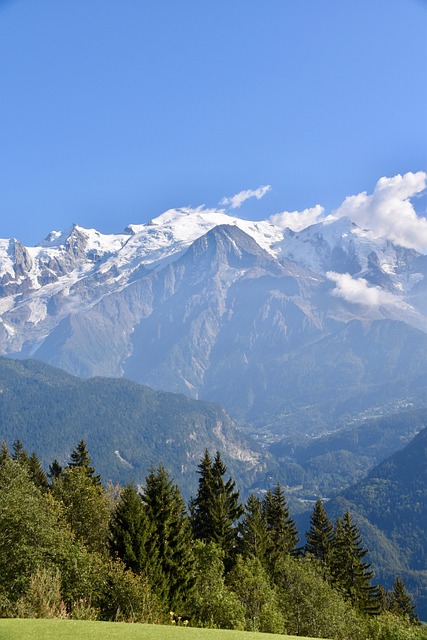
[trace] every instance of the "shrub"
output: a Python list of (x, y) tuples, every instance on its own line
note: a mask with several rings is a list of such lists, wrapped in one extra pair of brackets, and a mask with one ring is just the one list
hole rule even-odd
[(25, 618), (68, 618), (66, 607), (61, 596), (61, 578), (58, 569), (39, 569), (30, 577), (28, 589), (25, 594), (18, 599), (15, 608), (15, 613), (16, 617)]

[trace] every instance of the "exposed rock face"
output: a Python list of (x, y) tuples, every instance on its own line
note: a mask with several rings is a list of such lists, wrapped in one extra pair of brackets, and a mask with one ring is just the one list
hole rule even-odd
[(26, 291), (31, 288), (31, 281), (29, 276), (32, 266), (32, 260), (26, 248), (16, 239), (10, 239), (7, 251), (13, 263), (13, 269), (3, 274), (0, 279), (0, 292), (2, 296), (12, 295)]
[(13, 240), (14, 266), (16, 278), (25, 277), (27, 276), (32, 267), (32, 261), (30, 256), (26, 248), (17, 240)]

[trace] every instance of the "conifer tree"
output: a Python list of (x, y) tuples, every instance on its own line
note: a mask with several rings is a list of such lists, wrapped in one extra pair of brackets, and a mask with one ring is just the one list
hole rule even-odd
[(95, 475), (95, 468), (91, 464), (91, 458), (88, 451), (85, 441), (82, 439), (78, 444), (76, 448), (72, 452), (70, 456), (70, 461), (67, 467), (71, 468), (80, 467), (84, 469), (87, 476), (91, 478), (95, 485), (101, 484), (101, 480), (99, 475)]
[(158, 558), (162, 573), (158, 583), (154, 585), (157, 595), (163, 599), (173, 611), (182, 610), (183, 604), (191, 588), (193, 580), (192, 568), (193, 562), (191, 547), (191, 530), (183, 499), (177, 485), (173, 483), (164, 467), (160, 466), (157, 470), (152, 470), (147, 477), (142, 499), (146, 507), (149, 520), (153, 526), (157, 543)]
[(271, 575), (275, 576), (280, 565), (280, 560), (284, 557), (294, 552), (298, 541), (298, 534), (294, 520), (290, 517), (289, 510), (284, 493), (280, 484), (277, 484), (274, 490), (269, 490), (263, 500), (262, 505), (262, 514), (266, 524), (268, 536), (268, 545), (269, 551), (267, 559)]
[(214, 500), (212, 512), (212, 521), (215, 538), (213, 541), (220, 545), (226, 554), (226, 564), (232, 555), (237, 543), (237, 533), (236, 522), (243, 514), (244, 510), (243, 506), (239, 503), (239, 492), (236, 488), (235, 481), (230, 477), (225, 483), (224, 478), (227, 471), (227, 466), (223, 463), (219, 450), (216, 454), (212, 467), (212, 471), (214, 484)]
[(34, 451), (29, 458), (27, 464), (30, 475), (36, 486), (43, 490), (47, 490), (48, 486), (48, 482), (46, 474), (43, 469), (41, 465), (40, 461)]
[(235, 486), (235, 481), (230, 477), (226, 482), (224, 479), (227, 469), (221, 458), (220, 452), (217, 452), (213, 463), (207, 450), (199, 466), (200, 478), (198, 496), (190, 502), (191, 521), (194, 537), (205, 542), (213, 542), (220, 546), (225, 553), (225, 563), (230, 566), (232, 556), (237, 544), (237, 529), (235, 524), (244, 512), (243, 507), (239, 503), (239, 493)]
[(24, 448), (21, 440), (17, 439), (12, 446), (13, 451), (12, 455), (12, 459), (25, 465), (28, 463), (29, 458)]
[(306, 543), (304, 547), (304, 552), (310, 554), (321, 561), (324, 565), (328, 565), (333, 535), (333, 526), (327, 515), (321, 500), (317, 500), (313, 509), (310, 520), (310, 528), (306, 535)]
[(113, 555), (117, 554), (130, 569), (135, 573), (144, 575), (154, 583), (158, 580), (159, 564), (158, 560), (157, 541), (154, 529), (154, 524), (149, 520), (146, 510), (134, 484), (130, 483), (123, 490), (110, 522), (110, 549)]
[(380, 612), (381, 596), (379, 588), (371, 584), (374, 574), (370, 568), (371, 564), (363, 560), (369, 551), (363, 547), (363, 542), (358, 528), (352, 521), (351, 514), (347, 510), (342, 519), (337, 520), (332, 541), (331, 564), (331, 573), (333, 582), (343, 594), (359, 611), (370, 614), (376, 614)]
[(402, 617), (407, 617), (412, 623), (416, 624), (420, 621), (415, 611), (415, 607), (410, 597), (406, 591), (405, 586), (400, 577), (396, 577), (394, 583), (392, 592), (389, 595), (387, 609), (396, 615)]
[(212, 531), (212, 522), (211, 511), (214, 498), (213, 476), (212, 469), (212, 460), (207, 448), (198, 466), (199, 479), (198, 482), (198, 493), (196, 498), (192, 498), (189, 505), (191, 526), (194, 538), (207, 542), (211, 541)]
[(257, 558), (264, 564), (268, 545), (268, 536), (266, 523), (262, 513), (261, 502), (254, 494), (250, 494), (245, 506), (245, 512), (241, 522), (238, 527), (239, 535), (239, 550), (245, 557), (252, 556)]
[[(48, 487), (47, 477), (35, 452), (34, 452), (29, 456), (24, 448), (21, 440), (17, 439), (13, 444), (13, 452), (11, 458), (27, 469), (31, 478), (37, 487), (45, 491)], [(5, 448), (4, 455), (7, 455), (7, 448)]]
[(63, 470), (58, 460), (56, 459), (49, 465), (49, 469), (47, 475), (47, 476), (51, 482), (53, 482), (60, 477), (61, 474)]
[(4, 464), (7, 460), (11, 458), (10, 452), (9, 451), (5, 440), (3, 440), (2, 443), (0, 451), (0, 465)]

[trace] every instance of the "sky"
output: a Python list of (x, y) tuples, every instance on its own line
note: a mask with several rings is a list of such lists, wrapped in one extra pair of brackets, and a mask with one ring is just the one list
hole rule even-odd
[[(375, 199), (380, 179), (427, 171), (427, 3), (423, 0), (324, 0), (68, 0), (0, 0), (0, 238), (16, 237), (28, 246), (38, 243), (52, 230), (63, 230), (74, 224), (108, 233), (120, 232), (129, 224), (141, 224), (170, 208), (201, 206), (224, 208), (246, 219), (265, 219), (285, 213), (322, 211), (324, 216), (347, 205), (354, 208), (364, 196)], [(419, 188), (413, 193), (418, 214), (425, 215), (426, 200)]]

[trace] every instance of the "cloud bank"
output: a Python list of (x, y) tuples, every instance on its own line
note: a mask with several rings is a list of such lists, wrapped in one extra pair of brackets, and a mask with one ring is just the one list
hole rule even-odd
[(392, 294), (376, 286), (370, 286), (366, 280), (362, 278), (353, 278), (350, 274), (346, 273), (342, 274), (330, 271), (326, 273), (328, 279), (336, 283), (336, 287), (330, 292), (336, 297), (342, 298), (348, 302), (374, 307), (389, 305), (401, 304), (399, 298)]
[(418, 216), (410, 199), (420, 195), (427, 188), (427, 173), (421, 171), (416, 173), (409, 172), (403, 175), (399, 174), (391, 178), (383, 177), (379, 179), (372, 194), (364, 192), (354, 195), (348, 196), (340, 206), (328, 216), (324, 216), (324, 209), (320, 204), (302, 211), (286, 211), (272, 215), (268, 221), (281, 228), (288, 227), (296, 232), (316, 223), (326, 220), (332, 220), (347, 216), (360, 227), (370, 231), (373, 236), (385, 238), (401, 246), (427, 252), (427, 218)]
[(421, 171), (416, 173), (409, 172), (403, 175), (399, 174), (391, 178), (383, 177), (377, 182), (373, 193), (369, 195), (365, 192), (347, 198), (328, 218), (335, 219), (347, 216), (359, 226), (372, 232), (375, 236), (384, 237), (404, 247), (423, 251), (427, 249), (427, 219), (418, 216), (409, 198), (416, 196), (425, 190), (427, 185), (427, 173)]
[(323, 219), (324, 209), (319, 203), (312, 208), (308, 208), (302, 211), (296, 211), (290, 212), (286, 211), (272, 215), (269, 219), (271, 223), (281, 228), (289, 228), (296, 232), (297, 232), (311, 225), (321, 221)]
[(269, 191), (271, 190), (271, 185), (264, 185), (266, 186), (261, 186), (257, 189), (253, 190), (245, 190), (238, 193), (231, 197), (223, 197), (219, 204), (228, 206), (229, 204), (232, 209), (239, 208), (244, 202), (250, 198), (254, 197), (259, 200)]

